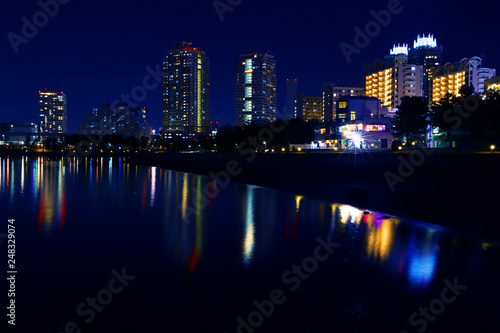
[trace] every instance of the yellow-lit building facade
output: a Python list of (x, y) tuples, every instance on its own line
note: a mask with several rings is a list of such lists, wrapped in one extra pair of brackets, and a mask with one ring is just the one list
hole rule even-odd
[(423, 67), (418, 65), (414, 65), (401, 63), (396, 63), (392, 66), (388, 67), (370, 73), (365, 76), (365, 86), (366, 96), (380, 99), (383, 107), (394, 109), (398, 107), (401, 103), (402, 98), (407, 96), (414, 97), (422, 97)]
[(432, 102), (438, 102), (442, 98), (448, 93), (454, 96), (458, 96), (460, 88), (466, 83), (466, 71), (464, 70), (459, 72), (440, 76), (433, 78), (432, 83)]
[(465, 58), (458, 63), (453, 64), (449, 63), (444, 66), (433, 69), (432, 90), (432, 102), (437, 102), (448, 93), (454, 96), (458, 96), (460, 88), (465, 85), (473, 87), (475, 92), (483, 96), (488, 89), (487, 85), (490, 79), (496, 75), (496, 70), (491, 68), (485, 68), (481, 67), (482, 63), (482, 59), (478, 57), (469, 58)]
[(485, 81), (485, 85), (486, 93), (496, 92), (500, 92), (500, 76), (495, 76), (497, 77), (494, 77)]
[(394, 68), (389, 68), (369, 75), (365, 77), (365, 88), (366, 96), (371, 97), (375, 97), (381, 100), (383, 107), (394, 107), (394, 95), (395, 83)]

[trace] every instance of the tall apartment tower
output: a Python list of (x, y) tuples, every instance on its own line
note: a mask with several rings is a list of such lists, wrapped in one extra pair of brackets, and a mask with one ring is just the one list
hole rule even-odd
[(443, 56), (443, 46), (438, 46), (436, 38), (431, 34), (428, 35), (419, 35), (415, 41), (412, 49), (409, 49), (408, 58), (408, 63), (423, 66), (423, 80), (422, 95), (428, 103), (432, 98), (432, 84), (433, 74), (432, 68), (442, 66)]
[(417, 65), (408, 63), (408, 47), (404, 45), (403, 46), (397, 45), (391, 51), (390, 56), (382, 60), (378, 60), (374, 63), (364, 67), (365, 75), (365, 90), (366, 96), (379, 98), (382, 102), (382, 106), (387, 108), (394, 109), (398, 107), (401, 103), (402, 98), (406, 96), (415, 97), (423, 97), (423, 81), (424, 77), (422, 65)]
[(323, 118), (325, 122), (330, 122), (336, 119), (337, 104), (337, 100), (342, 96), (364, 96), (364, 89), (360, 87), (337, 87), (334, 83), (328, 82), (323, 84)]
[(206, 133), (210, 132), (210, 100), (209, 59), (204, 51), (197, 47), (193, 47), (191, 43), (183, 42), (179, 42), (165, 55), (163, 63), (163, 105), (162, 109), (163, 115), (162, 123), (164, 131), (171, 132), (183, 132)]
[(63, 91), (39, 91), (40, 109), (40, 133), (55, 133), (62, 134), (67, 132), (67, 98)]
[(297, 79), (288, 79), (286, 80), (287, 88), (287, 95), (286, 114), (286, 118), (288, 119), (292, 119), (296, 117), (295, 114), (297, 89), (297, 85), (298, 85)]
[(252, 123), (256, 123), (262, 125), (275, 121), (277, 112), (277, 82), (276, 61), (271, 51), (263, 52), (248, 51), (238, 57), (236, 67), (236, 126), (244, 126)]

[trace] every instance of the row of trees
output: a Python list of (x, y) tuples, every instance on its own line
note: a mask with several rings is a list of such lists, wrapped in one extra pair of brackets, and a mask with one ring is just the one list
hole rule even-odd
[(284, 120), (280, 119), (273, 123), (265, 126), (260, 126), (256, 124), (252, 124), (244, 127), (235, 127), (227, 125), (220, 128), (215, 138), (215, 142), (218, 151), (225, 152), (231, 152), (238, 148), (239, 145), (245, 142), (250, 146), (258, 145), (268, 149), (279, 149), (288, 147), (290, 143), (309, 143), (314, 140), (314, 131), (315, 127), (318, 123), (314, 121), (306, 122), (301, 119)]
[(422, 97), (404, 97), (393, 121), (395, 136), (401, 138), (405, 137), (408, 141), (419, 141), (424, 140), (428, 125), (438, 128), (445, 137), (450, 147), (454, 141), (463, 146), (470, 146), (476, 148), (480, 148), (494, 142), (500, 142), (500, 93), (496, 92), (489, 93), (486, 99), (475, 93), (473, 87), (463, 85), (459, 92), (459, 96), (453, 96), (448, 93), (440, 100), (431, 104), (430, 109)]
[[(73, 134), (67, 135), (61, 135), (60, 139), (53, 137), (46, 138), (43, 142), (45, 148), (51, 150), (61, 150), (71, 146), (77, 147), (78, 146), (85, 150), (90, 149), (106, 149), (110, 147), (127, 147), (133, 149), (146, 148), (148, 145), (148, 140), (145, 136), (138, 139), (135, 137), (127, 137), (117, 134), (106, 134), (102, 136), (92, 135)], [(28, 147), (34, 146), (39, 141), (32, 141), (30, 135), (27, 135), (25, 142)]]
[[(228, 125), (221, 127), (215, 137), (209, 135), (201, 134), (194, 138), (185, 139), (179, 136), (169, 138), (162, 134), (150, 141), (146, 138), (125, 137), (118, 134), (107, 134), (102, 136), (77, 134), (63, 135), (58, 139), (54, 137), (46, 138), (43, 142), (45, 150), (63, 150), (69, 147), (73, 147), (85, 150), (105, 150), (122, 148), (123, 149), (144, 149), (151, 148), (166, 151), (206, 151), (235, 152), (244, 141), (251, 147), (256, 148), (280, 149), (284, 147), (288, 147), (290, 143), (308, 143), (314, 140), (314, 129), (318, 122), (306, 122), (300, 119), (278, 120), (274, 123), (263, 126), (252, 124), (242, 127), (236, 127)], [(28, 134), (26, 138), (27, 146), (32, 148), (36, 143)]]
[(258, 147), (272, 149), (272, 148), (279, 149), (283, 147), (288, 147), (290, 143), (308, 143), (314, 140), (314, 127), (319, 123), (315, 122), (306, 122), (300, 119), (296, 119), (284, 121), (280, 119), (271, 124), (264, 126), (253, 123), (242, 127), (235, 127), (230, 125), (226, 125), (220, 128), (215, 137), (207, 135), (200, 135), (195, 139), (167, 138), (162, 135), (151, 141), (152, 148), (153, 147), (167, 151), (181, 151), (192, 150), (207, 151), (232, 152), (236, 151), (241, 144), (245, 142), (251, 147), (257, 148)]

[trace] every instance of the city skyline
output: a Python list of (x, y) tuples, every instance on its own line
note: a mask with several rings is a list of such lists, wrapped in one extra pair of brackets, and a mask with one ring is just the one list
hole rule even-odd
[[(36, 91), (45, 89), (65, 91), (68, 95), (68, 130), (73, 133), (90, 108), (131, 93), (135, 87), (142, 86), (145, 78), (149, 75), (149, 87), (157, 86), (147, 92), (145, 99), (137, 102), (147, 108), (152, 125), (157, 129), (161, 123), (161, 84), (156, 78), (162, 57), (175, 42), (186, 40), (203, 48), (211, 58), (212, 87), (211, 120), (234, 124), (234, 59), (246, 49), (270, 50), (275, 55), (278, 66), (278, 111), (282, 112), (286, 103), (286, 77), (299, 78), (300, 90), (311, 96), (320, 95), (323, 83), (333, 81), (339, 86), (363, 86), (362, 66), (386, 55), (391, 46), (400, 42), (410, 42), (423, 33), (432, 33), (444, 47), (444, 64), (475, 55), (482, 57), (488, 68), (499, 68), (500, 51), (485, 34), (473, 34), (459, 24), (445, 18), (429, 23), (436, 13), (425, 12), (425, 4), (402, 2), (404, 12), (393, 16), (391, 22), (357, 54), (353, 54), (351, 63), (347, 63), (339, 46), (340, 42), (352, 43), (355, 36), (354, 27), (363, 27), (373, 19), (369, 12), (382, 10), (387, 5), (361, 2), (356, 5), (346, 4), (344, 11), (356, 13), (358, 17), (325, 22), (316, 18), (326, 18), (333, 4), (307, 8), (307, 16), (288, 22), (291, 13), (300, 8), (299, 4), (289, 2), (285, 16), (276, 18), (281, 9), (277, 4), (269, 4), (269, 10), (262, 19), (274, 18), (270, 24), (273, 33), (265, 35), (269, 27), (256, 27), (254, 32), (244, 27), (253, 22), (252, 16), (258, 9), (258, 4), (242, 4), (225, 13), (223, 22), (210, 3), (196, 6), (189, 2), (164, 5), (128, 2), (119, 8), (110, 4), (101, 4), (99, 14), (71, 2), (60, 6), (57, 14), (26, 43), (18, 44), (18, 53), (15, 53), (8, 38), (4, 38), (6, 69), (2, 87), (6, 94), (6, 110), (17, 110), (9, 114), (3, 112), (0, 122), (33, 122), (37, 116), (37, 104)], [(21, 35), (24, 17), (30, 18), (41, 8), (34, 2), (28, 5), (8, 4), (11, 15), (5, 22), (3, 33), (7, 36), (11, 32)], [(495, 10), (483, 12), (476, 20), (477, 29), (485, 29), (491, 24)], [(139, 24), (112, 26), (121, 16), (137, 15), (138, 22), (149, 21), (144, 27)], [(195, 28), (175, 29), (175, 24), (190, 17), (197, 17), (199, 21)], [(303, 62), (311, 44), (317, 45), (314, 61)], [(173, 20), (165, 28), (154, 30), (160, 23), (162, 12)], [(420, 18), (410, 27), (399, 29), (406, 21), (405, 16)], [(94, 23), (87, 36), (84, 31), (90, 17)], [(100, 35), (101, 30), (114, 37), (110, 39)], [(456, 14), (454, 9), (449, 9), (449, 18)], [(82, 10), (82, 18), (74, 14)], [(136, 48), (141, 52), (131, 52)]]

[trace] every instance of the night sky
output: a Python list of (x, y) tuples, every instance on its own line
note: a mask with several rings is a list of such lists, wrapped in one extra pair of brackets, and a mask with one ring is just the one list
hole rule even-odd
[[(63, 90), (68, 97), (68, 119), (69, 131), (74, 132), (88, 109), (119, 99), (121, 94), (129, 94), (134, 87), (143, 85), (147, 65), (154, 69), (161, 62), (163, 56), (177, 41), (188, 41), (205, 50), (211, 61), (211, 118), (217, 122), (234, 124), (235, 86), (235, 59), (246, 50), (270, 50), (276, 57), (278, 72), (278, 109), (282, 110), (286, 103), (285, 78), (299, 78), (299, 89), (307, 94), (320, 96), (323, 82), (332, 81), (339, 85), (362, 85), (362, 65), (387, 55), (394, 43), (412, 43), (418, 34), (433, 33), (444, 50), (445, 62), (453, 62), (476, 55), (483, 58), (483, 66), (500, 69), (500, 47), (498, 29), (500, 5), (497, 1), (485, 0), (445, 3), (428, 0), (401, 0), (402, 14), (393, 15), (391, 21), (360, 53), (352, 55), (352, 62), (348, 65), (338, 45), (342, 42), (353, 44), (355, 26), (363, 27), (373, 19), (369, 11), (386, 9), (389, 1), (283, 1), (255, 0), (231, 1), (240, 4), (224, 14), (224, 21), (220, 20), (211, 0), (154, 1), (146, 0), (138, 1), (70, 0), (67, 4), (59, 5), (59, 12), (48, 20), (26, 44), (20, 44), (16, 55), (7, 36), (11, 32), (22, 36), (23, 16), (33, 23), (33, 15), (42, 9), (36, 1), (2, 1), (1, 35), (2, 80), (0, 84), (2, 101), (0, 122), (38, 122), (38, 90)], [(161, 124), (161, 84), (148, 92), (146, 99), (139, 104), (147, 108), (149, 120), (156, 130)]]

